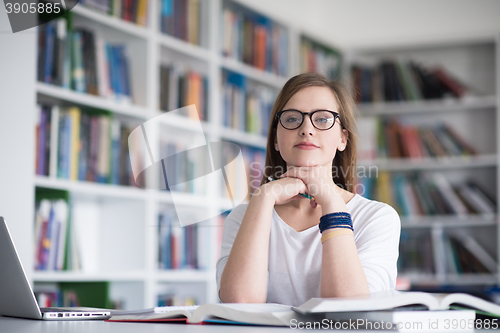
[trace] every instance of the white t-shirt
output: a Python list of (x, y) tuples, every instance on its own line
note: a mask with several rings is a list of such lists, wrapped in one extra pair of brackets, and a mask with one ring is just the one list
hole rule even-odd
[[(275, 209), (273, 209), (272, 222), (270, 234), (268, 270), (267, 302), (298, 306), (313, 297), (320, 297), (320, 288), (322, 253), (321, 235), (317, 225), (303, 231), (297, 232), (280, 218)], [(394, 289), (396, 281), (399, 238), (400, 234), (400, 220), (396, 211), (387, 204), (365, 198), (357, 194), (346, 204), (348, 212), (352, 215), (355, 242), (361, 264), (368, 282), (370, 292)], [(216, 273), (217, 288), (219, 292), (222, 273), (224, 269), (234, 241), (246, 211), (248, 204), (241, 204), (233, 209), (231, 213), (225, 218), (221, 251), (221, 256), (216, 263)]]

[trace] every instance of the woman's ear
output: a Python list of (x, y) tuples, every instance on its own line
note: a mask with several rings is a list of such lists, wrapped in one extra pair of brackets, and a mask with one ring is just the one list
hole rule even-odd
[(340, 151), (344, 151), (346, 147), (348, 139), (348, 135), (349, 135), (347, 130), (346, 129), (342, 129), (341, 138), (341, 140), (337, 149)]
[(275, 143), (274, 144), (276, 152), (277, 151), (279, 151), (279, 148), (277, 142), (277, 138), (275, 138)]

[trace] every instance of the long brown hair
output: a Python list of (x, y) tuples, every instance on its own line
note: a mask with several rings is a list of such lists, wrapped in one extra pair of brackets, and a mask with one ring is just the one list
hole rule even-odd
[(336, 155), (332, 164), (332, 177), (334, 182), (344, 189), (352, 192), (355, 186), (357, 179), (356, 169), (357, 161), (357, 153), (356, 149), (357, 135), (357, 129), (354, 111), (355, 113), (354, 101), (344, 85), (336, 81), (329, 81), (325, 76), (315, 73), (303, 73), (290, 78), (283, 87), (277, 97), (272, 110), (271, 115), (267, 143), (265, 165), (263, 177), (261, 181), (261, 185), (269, 182), (268, 177), (270, 176), (276, 179), (279, 176), (278, 171), (282, 173), (286, 171), (286, 163), (282, 158), (280, 153), (274, 149), (277, 132), (278, 120), (276, 117), (277, 112), (281, 111), (293, 95), (302, 89), (314, 86), (323, 87), (327, 87), (331, 90), (335, 97), (339, 108), (340, 122), (343, 130), (347, 130), (348, 134), (346, 148), (342, 151), (337, 151)]

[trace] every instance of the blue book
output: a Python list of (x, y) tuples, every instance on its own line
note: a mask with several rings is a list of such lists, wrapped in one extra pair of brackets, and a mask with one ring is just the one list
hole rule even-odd
[(53, 21), (46, 23), (45, 49), (45, 59), (44, 70), (45, 68), (44, 77), (44, 82), (48, 83), (52, 83), (52, 64), (54, 56), (54, 41), (56, 37), (55, 34), (55, 29), (54, 24), (56, 23)]
[(114, 86), (116, 90), (115, 91), (116, 95), (123, 95), (124, 93), (122, 75), (123, 74), (121, 68), (122, 68), (120, 56), (120, 47), (118, 46), (112, 46), (112, 58), (113, 64), (112, 62), (113, 70), (113, 80), (115, 80), (115, 82)]

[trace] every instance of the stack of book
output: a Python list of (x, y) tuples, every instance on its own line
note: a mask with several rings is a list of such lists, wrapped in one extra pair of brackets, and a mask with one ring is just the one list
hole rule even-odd
[(453, 156), (466, 156), (477, 155), (478, 151), (468, 142), (452, 127), (448, 124), (441, 122), (430, 125), (416, 125), (402, 124), (395, 120), (385, 120), (373, 117), (365, 117), (358, 120), (358, 125), (360, 130), (361, 140), (361, 148), (359, 151), (358, 158), (367, 160), (378, 158), (405, 158), (416, 159)]
[(342, 59), (340, 52), (333, 50), (302, 36), (300, 43), (300, 72), (316, 72), (325, 75), (328, 79), (333, 80), (340, 78), (341, 64)]
[(276, 95), (275, 91), (262, 85), (251, 87), (244, 76), (233, 72), (224, 71), (222, 81), (223, 103), (223, 125), (227, 127), (263, 136), (267, 136), (271, 112)]
[(125, 43), (110, 43), (95, 35), (92, 31), (84, 29), (72, 29), (72, 17), (69, 12), (66, 16), (39, 26), (38, 33), (38, 81), (56, 85), (79, 92), (115, 99), (120, 102), (129, 103), (133, 102), (133, 94), (131, 88), (132, 80), (130, 76), (129, 63)]
[(282, 76), (286, 76), (288, 72), (288, 33), (286, 29), (265, 17), (250, 11), (234, 3), (226, 3), (223, 10), (222, 18), (223, 22), (222, 51), (223, 55), (237, 60), (265, 71), (274, 73)]
[(365, 103), (389, 101), (414, 101), (432, 99), (438, 99), (446, 97), (463, 97), (470, 93), (470, 89), (463, 83), (441, 66), (437, 66), (432, 68), (428, 68), (413, 61), (406, 62), (398, 61), (386, 60), (375, 66), (370, 66), (358, 64), (354, 64), (351, 68), (356, 102), (361, 103)]
[(489, 196), (477, 183), (471, 180), (452, 185), (442, 173), (417, 173), (408, 175), (399, 173), (391, 174), (380, 170), (377, 177), (367, 178), (359, 177), (358, 193), (368, 198), (384, 202), (395, 208), (400, 215), (412, 217), (427, 215), (458, 215), (479, 214), (490, 216), (496, 213), (497, 208), (494, 201)]
[(160, 21), (161, 32), (175, 37), (196, 45), (200, 44), (201, 15), (200, 15), (202, 3), (198, 0), (163, 0), (159, 2), (161, 6)]
[(158, 267), (161, 269), (196, 269), (203, 270), (209, 268), (209, 254), (208, 247), (210, 226), (203, 223), (199, 223), (186, 226), (181, 226), (174, 212), (170, 211), (164, 211), (159, 216), (159, 244)]
[[(50, 160), (54, 161), (55, 172), (58, 178), (85, 181), (125, 185), (133, 185), (134, 181), (132, 176), (129, 153), (128, 139), (131, 129), (128, 125), (112, 117), (108, 112), (88, 110), (84, 111), (77, 107), (60, 107), (56, 105), (50, 106), (44, 105), (39, 107), (41, 112), (40, 121), (37, 127), (37, 137), (36, 166), (37, 174), (48, 175)], [(50, 147), (55, 147), (57, 151), (51, 151)]]
[(135, 23), (142, 26), (147, 26), (148, 16), (148, 0), (83, 0), (79, 2), (85, 6), (124, 20)]
[[(196, 71), (185, 69), (181, 66), (177, 64), (160, 66), (160, 97), (159, 106), (160, 110), (171, 111), (185, 106), (194, 104), (198, 112), (198, 118), (204, 121), (208, 121), (208, 80), (206, 76)], [(196, 119), (195, 114), (191, 117)]]

